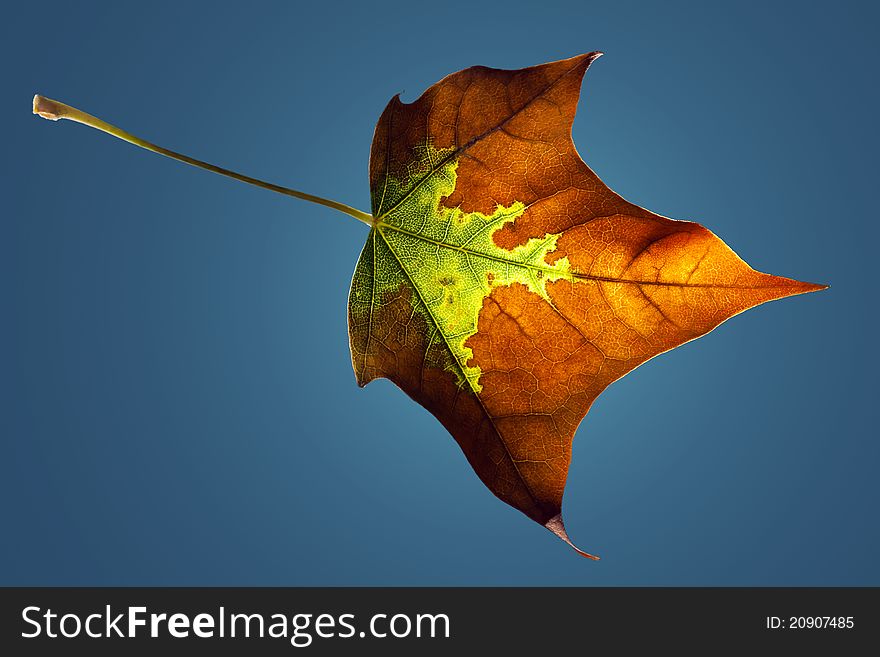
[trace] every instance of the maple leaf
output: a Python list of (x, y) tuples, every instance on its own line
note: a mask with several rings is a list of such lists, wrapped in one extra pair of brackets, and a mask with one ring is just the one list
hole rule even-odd
[(409, 105), (393, 97), (378, 121), (370, 157), (371, 213), (222, 169), (154, 145), (69, 106), (37, 96), (33, 110), (48, 119), (71, 118), (145, 148), (244, 181), (341, 210), (371, 226), (354, 274), (349, 297), (350, 348), (358, 385), (386, 377), (434, 415), (455, 438), (477, 475), (496, 496), (556, 534), (584, 556), (596, 558), (571, 544), (560, 514), (574, 433), (595, 399), (607, 386), (647, 360), (706, 333), (739, 312), (771, 300), (825, 288), (754, 271), (714, 234), (697, 223), (667, 219), (626, 201), (603, 184), (577, 153), (570, 135), (584, 73), (600, 53), (594, 53), (514, 71), (472, 67), (444, 78)]

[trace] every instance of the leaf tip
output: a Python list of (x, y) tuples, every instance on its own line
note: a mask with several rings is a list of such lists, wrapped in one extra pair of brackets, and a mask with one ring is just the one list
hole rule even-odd
[(830, 288), (830, 285), (824, 284), (813, 283), (805, 282), (798, 282), (798, 290), (795, 294), (799, 294), (815, 292), (825, 290)]
[(33, 97), (33, 113), (49, 120), (56, 121), (62, 118), (58, 110), (57, 104), (52, 100), (37, 94)]
[(595, 561), (601, 559), (597, 556), (586, 552), (577, 547), (570, 539), (567, 533), (560, 513), (553, 517), (544, 524), (546, 528), (565, 542), (575, 551), (582, 556)]
[(599, 58), (605, 54), (601, 51), (594, 51), (579, 56), (575, 59), (579, 59), (582, 61), (586, 68), (588, 68)]

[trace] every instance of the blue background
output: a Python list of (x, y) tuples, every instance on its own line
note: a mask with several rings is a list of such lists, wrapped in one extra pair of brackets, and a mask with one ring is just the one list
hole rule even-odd
[[(2, 362), (0, 584), (506, 585), (880, 585), (876, 375), (877, 139), (877, 11), (867, 3), (717, 3), (471, 2), (419, 3), (81, 3), (15, 3), (4, 10), (2, 30)], [(50, 124), (29, 114), (35, 91), (83, 108), (148, 139), (221, 165), (368, 209), (367, 160), (375, 120), (394, 92), (409, 101), (449, 72), (476, 64), (516, 69), (596, 49), (607, 52), (588, 73), (573, 136), (583, 156), (610, 186), (630, 200), (667, 216), (702, 221), (757, 269), (832, 285), (829, 291), (768, 304), (734, 319), (710, 335), (648, 363), (605, 391), (577, 433), (565, 502), (567, 526), (577, 544), (604, 557), (592, 564), (486, 491), (440, 424), (385, 380), (357, 389), (347, 347), (346, 302), (349, 280), (367, 229), (343, 215), (179, 165), (72, 123)]]

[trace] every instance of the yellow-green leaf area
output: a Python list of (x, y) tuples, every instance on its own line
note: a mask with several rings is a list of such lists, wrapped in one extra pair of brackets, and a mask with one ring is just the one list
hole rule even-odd
[(373, 190), (373, 207), (380, 210), (355, 271), (350, 299), (350, 311), (355, 325), (369, 337), (374, 308), (389, 294), (398, 293), (402, 286), (410, 288), (413, 310), (425, 319), (428, 330), (425, 365), (452, 371), (461, 386), (466, 385), (480, 393), (480, 368), (469, 365), (473, 353), (464, 343), (478, 331), (478, 316), (484, 300), (494, 287), (519, 283), (547, 299), (546, 282), (570, 277), (570, 266), (566, 257), (549, 264), (544, 257), (555, 249), (559, 234), (549, 234), (509, 250), (497, 246), (491, 238), (494, 232), (523, 214), (527, 206), (518, 201), (509, 206), (498, 205), (490, 215), (445, 207), (440, 203), (456, 189), (458, 160), (451, 151), (438, 150), (428, 144), (416, 151), (414, 161), (400, 179), (388, 176), (381, 188)]

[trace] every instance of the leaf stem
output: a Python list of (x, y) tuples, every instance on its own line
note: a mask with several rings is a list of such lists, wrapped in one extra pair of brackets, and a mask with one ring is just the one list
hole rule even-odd
[(344, 213), (368, 225), (373, 226), (373, 218), (371, 214), (361, 211), (342, 203), (267, 182), (201, 161), (154, 144), (131, 134), (96, 117), (63, 103), (36, 94), (33, 100), (33, 113), (50, 120), (68, 119), (99, 130), (139, 147), (158, 154), (259, 187), (282, 194), (325, 206)]

